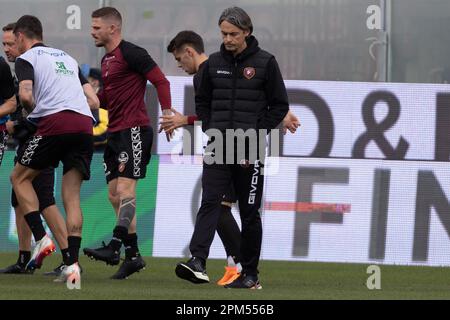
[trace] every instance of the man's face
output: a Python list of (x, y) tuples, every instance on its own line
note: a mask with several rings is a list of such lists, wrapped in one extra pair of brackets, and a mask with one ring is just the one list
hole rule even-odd
[(99, 90), (100, 84), (99, 80), (96, 79), (92, 77), (88, 77), (88, 81), (95, 91)]
[(94, 39), (95, 45), (98, 47), (102, 47), (109, 42), (111, 38), (112, 28), (112, 24), (101, 18), (92, 18), (91, 30), (91, 34)]
[(182, 47), (182, 48), (173, 52), (174, 57), (177, 62), (179, 68), (180, 68), (184, 71), (190, 75), (194, 74), (196, 73), (195, 62), (193, 55), (193, 49), (189, 47), (185, 46)]
[(16, 38), (12, 31), (5, 31), (3, 34), (3, 40), (2, 38), (3, 48), (9, 62), (14, 62), (16, 59), (20, 54), (18, 50), (18, 48), (16, 44)]
[(25, 39), (25, 35), (21, 32), (17, 32), (15, 35), (15, 41), (19, 55), (24, 53), (27, 51)]
[(231, 52), (237, 54), (243, 51), (246, 47), (246, 38), (249, 34), (249, 31), (245, 31), (226, 21), (223, 21), (220, 25), (221, 32), (224, 46), (226, 50)]

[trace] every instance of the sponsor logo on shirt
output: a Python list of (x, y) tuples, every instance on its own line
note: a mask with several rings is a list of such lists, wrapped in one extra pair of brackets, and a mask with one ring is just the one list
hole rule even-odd
[(72, 76), (76, 73), (74, 71), (70, 70), (67, 69), (64, 63), (65, 62), (55, 62), (57, 67), (55, 71), (58, 75)]
[(68, 55), (64, 52), (48, 52), (44, 50), (41, 49), (37, 51), (37, 55), (40, 56), (45, 54), (48, 55), (55, 57), (61, 57), (66, 56)]

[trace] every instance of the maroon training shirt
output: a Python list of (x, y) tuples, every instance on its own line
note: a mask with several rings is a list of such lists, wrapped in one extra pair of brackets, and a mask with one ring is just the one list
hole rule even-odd
[(170, 84), (157, 65), (146, 50), (126, 41), (121, 41), (118, 47), (103, 57), (101, 66), (104, 85), (103, 89), (98, 95), (102, 106), (106, 106), (109, 114), (109, 119), (108, 132), (114, 132), (138, 126), (149, 126), (150, 122), (144, 101), (147, 80), (151, 82), (156, 88), (162, 109), (171, 109)]

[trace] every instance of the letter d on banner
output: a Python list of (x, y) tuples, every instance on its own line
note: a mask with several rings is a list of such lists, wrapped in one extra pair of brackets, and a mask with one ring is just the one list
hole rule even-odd
[(367, 280), (366, 285), (369, 290), (381, 290), (381, 271), (380, 267), (375, 265), (372, 265), (367, 268), (367, 274), (371, 274)]

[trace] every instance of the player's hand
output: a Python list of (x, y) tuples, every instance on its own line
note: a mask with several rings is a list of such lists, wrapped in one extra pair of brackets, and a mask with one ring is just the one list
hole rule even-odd
[(295, 133), (298, 127), (301, 126), (301, 125), (297, 117), (289, 110), (282, 122), (282, 131), (284, 135), (288, 132), (287, 131), (288, 129), (291, 133)]
[[(172, 131), (168, 130), (165, 130), (166, 138), (169, 143), (172, 138), (173, 138), (174, 133), (173, 129)], [(167, 117), (172, 115), (172, 109), (164, 109), (162, 112), (163, 116)], [(159, 133), (160, 133), (165, 129), (162, 126), (159, 129)]]
[(188, 124), (188, 117), (180, 113), (176, 110), (172, 108), (171, 111), (174, 113), (171, 115), (164, 115), (160, 117), (161, 121), (160, 122), (160, 130), (171, 131)]
[(6, 123), (6, 129), (8, 133), (8, 134), (12, 135), (14, 132), (14, 122), (9, 120)]

